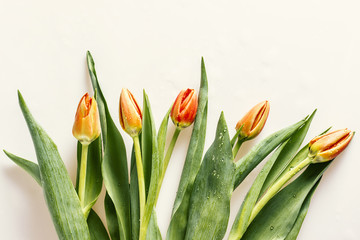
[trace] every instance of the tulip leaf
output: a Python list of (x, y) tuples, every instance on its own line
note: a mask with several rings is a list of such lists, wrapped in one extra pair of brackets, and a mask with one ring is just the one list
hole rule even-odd
[(320, 178), (309, 193), (308, 194), (303, 203), (303, 205), (302, 205), (297, 218), (291, 230), (287, 236), (286, 236), (285, 240), (296, 240), (303, 222), (306, 216), (307, 212), (309, 208), (311, 199), (317, 187), (320, 182), (321, 178)]
[(164, 159), (165, 149), (166, 137), (168, 126), (169, 115), (171, 110), (171, 108), (170, 108), (164, 117), (161, 124), (159, 128), (157, 139), (158, 143), (159, 155), (159, 159), (160, 173), (159, 172), (160, 176), (163, 168), (164, 170)]
[[(306, 120), (303, 126), (296, 130), (292, 136), (289, 139), (285, 145), (284, 149), (281, 151), (280, 155), (276, 160), (268, 175), (267, 176), (266, 180), (263, 185), (258, 197), (260, 197), (266, 190), (271, 185), (275, 182), (284, 170), (290, 163), (296, 154), (303, 141), (307, 133), (313, 118), (316, 112), (316, 109)], [(304, 160), (306, 156), (304, 157), (298, 161)]]
[(94, 210), (91, 210), (87, 219), (87, 222), (89, 227), (91, 238), (91, 240), (110, 240), (110, 239), (106, 230), (106, 229), (101, 220)]
[(136, 160), (135, 155), (134, 148), (133, 146), (131, 158), (130, 177), (130, 189), (131, 209), (132, 233), (132, 239), (139, 239), (140, 221), (140, 210), (139, 195), (138, 180), (136, 164)]
[(233, 224), (229, 237), (229, 239), (239, 239), (244, 233), (249, 224), (249, 219), (252, 211), (257, 201), (263, 194), (270, 185), (274, 183), (277, 178), (292, 159), (298, 149), (302, 143), (307, 133), (312, 120), (316, 111), (315, 110), (310, 117), (306, 119), (305, 123), (291, 135), (291, 137), (278, 148), (263, 168), (252, 185), (241, 207)]
[(186, 240), (197, 239), (222, 239), (226, 231), (228, 220), (230, 213), (230, 200), (233, 190), (233, 173), (235, 169), (235, 164), (233, 163), (232, 150), (228, 130), (223, 113), (222, 113), (218, 122), (215, 139), (213, 143), (208, 150), (205, 155), (199, 171), (194, 182), (193, 191), (191, 195), (190, 202), (189, 215), (185, 238)]
[(119, 223), (117, 217), (116, 210), (113, 202), (111, 198), (108, 193), (106, 193), (104, 201), (104, 205), (105, 209), (107, 226), (109, 231), (110, 236), (112, 240), (120, 240)]
[(82, 211), (81, 205), (65, 166), (54, 143), (42, 128), (38, 125), (29, 111), (21, 94), (18, 91), (19, 103), (22, 111), (32, 137), (37, 157), (44, 195), (58, 235), (59, 239), (77, 239), (81, 240), (90, 239), (89, 229)]
[[(109, 239), (107, 232), (101, 220), (96, 213), (92, 210), (90, 210), (90, 213), (87, 219), (88, 227), (89, 227), (90, 235), (92, 240), (103, 240)], [(37, 164), (25, 159), (19, 157), (4, 150), (5, 154), (19, 166), (29, 173), (36, 181), (41, 187), (41, 179), (39, 167)]]
[[(104, 151), (104, 156), (102, 164), (102, 173), (105, 186), (108, 194), (113, 202), (114, 206), (111, 206), (110, 199), (107, 199), (107, 207), (110, 208), (114, 207), (116, 211), (119, 228), (119, 233), (120, 239), (131, 239), (131, 229), (130, 206), (130, 197), (126, 151), (123, 139), (120, 133), (110, 115), (106, 101), (99, 85), (95, 68), (95, 64), (90, 52), (87, 52), (87, 60), (91, 82), (94, 90), (97, 94), (97, 101), (98, 105), (102, 131)], [(108, 219), (114, 220), (116, 216), (109, 216)], [(113, 214), (112, 212), (106, 211), (107, 214)], [(111, 230), (110, 232), (116, 233), (116, 230)], [(107, 227), (113, 227), (112, 224)]]
[(204, 148), (206, 132), (208, 102), (208, 84), (205, 66), (203, 57), (202, 59), (201, 64), (201, 81), (198, 102), (198, 106), (191, 137), (182, 173), (172, 212), (172, 216), (168, 230), (166, 239), (171, 240), (183, 240), (185, 236), (188, 215), (189, 203), (194, 181), (200, 167)]
[(246, 230), (249, 224), (249, 219), (253, 208), (259, 196), (259, 193), (264, 182), (268, 174), (271, 169), (286, 145), (287, 141), (282, 144), (275, 151), (271, 157), (266, 163), (256, 178), (246, 196), (242, 204), (234, 222), (228, 239), (231, 240), (235, 240), (240, 239)]
[(152, 212), (151, 218), (149, 224), (146, 237), (147, 240), (162, 240), (162, 237), (160, 231), (158, 227), (156, 214), (155, 207)]
[(37, 164), (28, 160), (22, 158), (8, 152), (4, 150), (4, 153), (15, 163), (31, 175), (37, 183), (41, 186), (41, 177), (39, 168)]
[[(101, 137), (99, 137), (88, 146), (88, 154), (86, 172), (85, 189), (84, 204), (84, 208), (83, 210), (86, 217), (89, 213), (92, 207), (95, 203), (101, 191), (102, 187), (102, 175), (101, 170), (102, 154), (102, 150)], [(77, 174), (76, 189), (78, 189), (79, 176), (81, 161), (81, 154), (82, 144), (78, 141), (77, 148)]]
[(291, 231), (296, 223), (300, 212), (304, 203), (306, 203), (307, 198), (311, 195), (314, 188), (317, 184), (323, 173), (331, 162), (325, 162), (327, 163), (312, 164), (296, 179), (272, 198), (264, 208), (260, 212), (250, 225), (244, 235), (241, 239), (244, 240), (281, 239), (285, 239)]
[(290, 126), (280, 130), (272, 134), (260, 142), (251, 149), (246, 155), (236, 162), (235, 181), (234, 190), (238, 186), (255, 167), (270, 153), (280, 144), (288, 139), (298, 128), (304, 124), (305, 120), (302, 120)]
[[(146, 179), (148, 182), (148, 192), (146, 197), (146, 201), (142, 224), (140, 227), (146, 230), (149, 224), (156, 201), (159, 176), (160, 171), (159, 160), (158, 146), (155, 125), (152, 114), (150, 104), (148, 97), (144, 90), (144, 95), (143, 99), (144, 101), (143, 105), (142, 134), (141, 133), (142, 142), (141, 144), (143, 161), (145, 180), (145, 187), (146, 185)], [(150, 177), (146, 178), (146, 171)], [(147, 168), (144, 167), (147, 166)]]
[[(140, 217), (139, 204), (139, 197), (137, 177), (137, 172), (135, 154), (133, 149), (131, 159), (131, 168), (130, 185), (131, 207), (132, 232), (132, 239), (139, 239), (140, 222), (139, 221)], [(148, 228), (147, 233), (146, 239), (153, 240), (157, 240), (155, 239), (162, 240), (161, 236), (160, 231), (157, 224), (155, 208), (154, 207), (150, 220)]]

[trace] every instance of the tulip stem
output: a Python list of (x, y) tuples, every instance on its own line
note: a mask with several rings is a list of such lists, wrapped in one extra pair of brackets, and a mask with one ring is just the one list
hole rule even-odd
[(239, 137), (233, 149), (233, 158), (234, 160), (242, 144), (245, 140), (245, 138), (241, 138)]
[(163, 161), (163, 165), (161, 171), (158, 185), (156, 199), (156, 203), (160, 192), (160, 190), (165, 174), (174, 148), (179, 135), (182, 129), (176, 127), (175, 131), (174, 131), (172, 139), (169, 145), (165, 156)]
[(87, 164), (88, 146), (90, 145), (86, 144), (82, 144), (81, 160), (80, 164), (79, 183), (78, 190), (78, 194), (82, 209), (85, 214), (85, 190), (86, 178)]
[[(140, 210), (140, 229), (142, 229), (141, 226), (143, 223), (143, 219), (146, 201), (145, 192), (144, 176), (142, 159), (141, 155), (141, 151), (139, 139), (139, 135), (136, 135), (133, 139), (134, 143), (134, 147), (136, 162), (138, 181), (139, 194)], [(140, 235), (142, 234), (140, 231)]]
[(249, 225), (252, 221), (273, 196), (277, 194), (280, 189), (296, 174), (301, 170), (306, 167), (312, 162), (313, 158), (309, 157), (307, 157), (297, 165), (289, 170), (289, 171), (274, 183), (271, 187), (267, 189), (265, 193), (259, 200), (256, 204), (253, 209), (249, 220)]

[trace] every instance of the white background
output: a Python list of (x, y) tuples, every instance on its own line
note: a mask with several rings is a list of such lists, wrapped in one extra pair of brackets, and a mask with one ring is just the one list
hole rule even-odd
[[(4, 1), (0, 2), (0, 96), (1, 104), (0, 133), (0, 147), (28, 159), (37, 161), (28, 131), (17, 102), (16, 90), (20, 89), (34, 116), (54, 140), (73, 180), (75, 179), (76, 159), (76, 142), (71, 133), (75, 110), (82, 95), (91, 89), (85, 61), (86, 50), (90, 50), (94, 56), (98, 76), (112, 115), (118, 127), (118, 101), (121, 88), (128, 87), (142, 104), (142, 88), (147, 90), (157, 125), (180, 90), (184, 88), (199, 88), (200, 70), (200, 58), (204, 55), (209, 81), (209, 110), (206, 149), (211, 144), (219, 114), (223, 110), (232, 135), (236, 123), (254, 104), (266, 99), (270, 101), (271, 107), (269, 118), (264, 130), (258, 138), (245, 144), (242, 149), (243, 153), (261, 139), (275, 131), (299, 120), (318, 108), (317, 112), (306, 141), (331, 126), (359, 131), (360, 30), (359, 1), (332, 1), (328, 0), (280, 1), (168, 1), (42, 1), (38, 0)], [(359, 135), (355, 136), (347, 150), (339, 156), (326, 172), (315, 194), (298, 239), (303, 240), (360, 240), (360, 188)], [(1, 153), (0, 158), (0, 229), (1, 239), (12, 240), (57, 239), (40, 187), (30, 177)], [(157, 209), (159, 226), (164, 237), (166, 232), (191, 131), (190, 127), (181, 134), (166, 174)], [(231, 204), (231, 224), (246, 192), (260, 168), (257, 168), (234, 193)], [(95, 208), (104, 220), (103, 192)], [(131, 139), (123, 133), (128, 150), (131, 146)], [(170, 123), (170, 132), (174, 129)]]

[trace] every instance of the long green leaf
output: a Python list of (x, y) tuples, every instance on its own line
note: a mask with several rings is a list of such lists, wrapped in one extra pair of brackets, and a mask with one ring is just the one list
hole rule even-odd
[(81, 240), (90, 239), (90, 235), (88, 227), (80, 205), (80, 202), (76, 193), (73, 185), (64, 164), (59, 154), (56, 146), (50, 138), (40, 126), (36, 122), (29, 111), (21, 94), (18, 91), (19, 103), (22, 111), (32, 137), (37, 156), (44, 194), (54, 224), (58, 235), (59, 239), (79, 239)]
[(165, 115), (159, 128), (157, 138), (159, 153), (159, 162), (160, 170), (159, 175), (161, 176), (163, 168), (164, 168), (164, 157), (165, 151), (166, 137), (167, 133), (169, 116), (171, 109), (171, 107)]
[(238, 213), (231, 230), (229, 237), (229, 239), (239, 239), (244, 233), (249, 224), (249, 219), (253, 208), (256, 202), (260, 197), (266, 190), (277, 178), (289, 163), (293, 157), (303, 141), (306, 135), (312, 120), (316, 111), (314, 111), (309, 118), (307, 118), (304, 124), (292, 134), (292, 136), (285, 142), (275, 151), (273, 155), (265, 165), (257, 177), (249, 191)]
[[(91, 80), (94, 90), (97, 94), (97, 101), (99, 109), (103, 140), (104, 150), (104, 158), (102, 164), (102, 174), (107, 191), (115, 207), (119, 226), (120, 239), (131, 239), (130, 199), (130, 196), (128, 174), (128, 170), (125, 145), (120, 133), (114, 123), (109, 112), (106, 101), (99, 85), (95, 69), (95, 64), (90, 52), (87, 52), (87, 61)], [(115, 219), (115, 216), (110, 216), (109, 219)], [(114, 214), (111, 212), (107, 211), (106, 214)], [(112, 207), (111, 204), (108, 203), (108, 207)], [(112, 225), (108, 225), (109, 228), (114, 226)], [(116, 232), (116, 230), (111, 230), (111, 232)]]
[[(280, 155), (277, 159), (267, 177), (263, 185), (258, 197), (260, 197), (266, 190), (269, 186), (273, 184), (289, 164), (296, 154), (302, 143), (307, 133), (314, 116), (316, 112), (316, 109), (306, 120), (304, 124), (298, 129), (294, 133), (289, 139)], [(305, 158), (301, 159), (302, 160)]]
[(106, 229), (101, 220), (94, 210), (91, 210), (87, 219), (87, 222), (89, 227), (91, 238), (91, 240), (110, 240), (110, 239), (106, 230)]
[[(101, 171), (102, 153), (102, 148), (101, 137), (99, 137), (89, 145), (88, 149), (88, 153), (86, 173), (85, 187), (84, 206), (85, 206), (84, 211), (85, 216), (89, 216), (88, 215), (92, 207), (95, 203), (98, 198), (102, 188), (102, 175)], [(77, 147), (77, 174), (76, 189), (78, 189), (78, 185), (81, 160), (81, 150), (82, 146), (80, 142), (78, 142)]]
[[(91, 240), (104, 240), (109, 239), (107, 232), (101, 220), (96, 213), (92, 210), (91, 210), (89, 215), (87, 219), (88, 226), (90, 232)], [(40, 186), (41, 188), (42, 186), (40, 172), (39, 167), (37, 164), (25, 159), (19, 157), (4, 150), (5, 154), (19, 166), (29, 173)]]
[(270, 153), (280, 144), (288, 139), (298, 128), (304, 124), (305, 120), (302, 120), (290, 126), (280, 130), (272, 134), (260, 142), (256, 145), (243, 157), (236, 163), (235, 181), (234, 190), (238, 186), (255, 167)]
[(204, 148), (206, 132), (208, 100), (208, 84), (204, 60), (202, 58), (201, 65), (201, 81), (199, 94), (198, 107), (195, 119), (194, 126), (191, 137), (185, 161), (179, 185), (173, 208), (171, 221), (167, 233), (166, 240), (183, 240), (185, 236), (188, 215), (189, 203), (194, 181), (201, 164), (201, 161)]
[(199, 239), (222, 239), (226, 231), (228, 220), (230, 213), (230, 200), (233, 190), (233, 175), (235, 168), (233, 161), (232, 150), (228, 129), (222, 112), (218, 123), (214, 142), (206, 153), (200, 169), (196, 178), (191, 196), (190, 203), (189, 215), (185, 238), (186, 240)]
[(138, 180), (135, 155), (134, 148), (134, 146), (132, 150), (131, 160), (130, 185), (130, 189), (131, 207), (131, 211), (132, 231), (132, 239), (136, 239), (135, 240), (139, 239), (140, 221), (140, 210), (139, 195)]
[(244, 240), (285, 239), (288, 235), (296, 222), (304, 202), (330, 163), (329, 161), (328, 163), (314, 164), (310, 165), (299, 177), (273, 197), (257, 216), (249, 226), (243, 237), (240, 239)]
[(286, 145), (287, 142), (285, 142), (277, 149), (276, 149), (274, 153), (264, 166), (261, 171), (256, 178), (246, 196), (238, 212), (234, 222), (228, 240), (235, 240), (239, 239), (245, 232), (249, 224), (249, 219), (253, 208), (257, 200), (262, 186), (267, 177), (269, 172), (278, 158), (281, 153)]
[(317, 187), (320, 182), (321, 178), (320, 178), (309, 193), (308, 194), (304, 201), (303, 205), (302, 205), (297, 218), (294, 225), (289, 233), (286, 237), (285, 240), (296, 240), (297, 237), (299, 233), (301, 227), (306, 215), (309, 208), (311, 199)]
[[(149, 175), (150, 174), (148, 186), (148, 191), (142, 225), (139, 227), (148, 229), (147, 228), (150, 221), (155, 204), (156, 201), (159, 175), (160, 171), (159, 170), (159, 157), (157, 139), (156, 131), (149, 100), (144, 90), (143, 118), (142, 121), (143, 126), (142, 131), (142, 146), (141, 144), (144, 169), (145, 180), (147, 179), (145, 174), (147, 171)], [(145, 164), (150, 169), (145, 170)], [(145, 183), (146, 186), (146, 180)]]
[(119, 222), (117, 216), (115, 207), (113, 202), (110, 196), (106, 193), (104, 201), (104, 205), (105, 209), (107, 226), (109, 231), (110, 236), (112, 240), (120, 240), (120, 235)]
[(15, 163), (31, 175), (34, 179), (40, 186), (42, 185), (41, 181), (41, 177), (39, 168), (37, 164), (28, 160), (22, 158), (8, 152), (4, 150), (4, 153)]

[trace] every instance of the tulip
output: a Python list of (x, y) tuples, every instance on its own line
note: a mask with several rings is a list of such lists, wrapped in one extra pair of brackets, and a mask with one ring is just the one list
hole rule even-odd
[(271, 187), (267, 189), (265, 193), (255, 205), (251, 214), (249, 223), (251, 222), (260, 211), (271, 198), (296, 174), (304, 168), (308, 166), (309, 164), (318, 163), (329, 161), (333, 159), (341, 153), (347, 146), (351, 140), (354, 133), (347, 129), (342, 129), (319, 136), (312, 139), (309, 144), (309, 153), (307, 157), (303, 160), (293, 167), (281, 177), (275, 181)]
[(90, 143), (100, 136), (101, 130), (99, 115), (97, 107), (97, 103), (95, 99), (91, 97), (90, 98), (87, 92), (81, 99), (76, 112), (74, 125), (72, 130), (74, 137), (80, 141), (82, 147), (81, 150), (80, 168), (79, 173), (79, 178), (78, 193), (81, 206), (85, 216), (87, 217), (89, 210), (85, 205), (85, 191), (86, 177), (87, 161), (88, 147)]
[(170, 116), (174, 124), (179, 128), (185, 128), (192, 124), (195, 118), (197, 110), (198, 103), (197, 96), (194, 89), (185, 89), (180, 92), (175, 101), (172, 107), (171, 111)]
[(88, 95), (87, 92), (81, 99), (79, 103), (75, 117), (75, 121), (73, 127), (72, 132), (75, 138), (79, 140), (82, 144), (89, 145), (93, 141), (100, 135), (101, 131), (99, 115), (96, 100)]
[(142, 113), (140, 108), (137, 102), (134, 97), (128, 89), (122, 89), (121, 95), (120, 96), (119, 113), (120, 123), (124, 131), (128, 133), (131, 137), (137, 136), (141, 131), (142, 127)]
[(255, 106), (238, 122), (236, 126), (236, 130), (239, 131), (239, 137), (241, 138), (245, 138), (248, 140), (254, 138), (260, 133), (264, 126), (266, 122), (269, 113), (270, 107), (270, 106), (268, 101), (263, 101)]
[(313, 159), (313, 163), (325, 162), (333, 159), (341, 153), (347, 146), (351, 140), (353, 136), (353, 132), (347, 129), (343, 129), (335, 131), (313, 138), (310, 142), (309, 145), (309, 157)]

